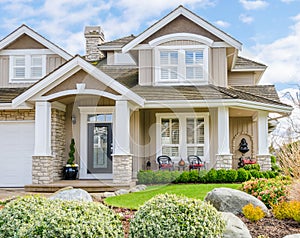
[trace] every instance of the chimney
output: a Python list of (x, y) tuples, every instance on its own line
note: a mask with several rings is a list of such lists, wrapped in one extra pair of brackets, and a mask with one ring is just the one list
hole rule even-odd
[(86, 54), (85, 59), (88, 61), (96, 61), (104, 57), (103, 53), (98, 49), (98, 45), (104, 43), (104, 35), (102, 30), (100, 26), (86, 26), (85, 29), (84, 34), (86, 41)]

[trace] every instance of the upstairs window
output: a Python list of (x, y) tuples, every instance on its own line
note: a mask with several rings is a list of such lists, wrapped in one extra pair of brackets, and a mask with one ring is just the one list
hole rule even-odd
[(190, 84), (204, 84), (208, 82), (207, 74), (208, 68), (208, 49), (205, 47), (199, 48), (192, 48), (187, 46), (182, 48), (166, 47), (157, 47), (155, 61), (156, 59), (156, 84), (179, 84), (183, 85)]
[(47, 56), (43, 55), (25, 54), (27, 55), (14, 55), (10, 56), (10, 82), (34, 82), (43, 77), (46, 73), (46, 57)]

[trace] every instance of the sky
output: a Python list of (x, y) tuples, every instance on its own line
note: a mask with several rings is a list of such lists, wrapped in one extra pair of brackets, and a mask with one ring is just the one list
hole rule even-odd
[[(84, 54), (85, 44), (83, 32), (85, 26), (102, 26), (106, 41), (112, 40), (132, 34), (137, 35), (180, 5), (182, 5), (230, 35), (244, 45), (240, 55), (267, 65), (267, 69), (261, 80), (260, 84), (274, 84), (281, 95), (285, 95), (288, 91), (294, 96), (300, 83), (300, 0), (149, 0), (42, 0), (15, 0), (11, 1), (0, 0), (0, 40), (24, 23), (46, 38), (72, 54)], [(300, 111), (296, 116), (300, 122)], [(292, 103), (284, 98), (285, 103)]]

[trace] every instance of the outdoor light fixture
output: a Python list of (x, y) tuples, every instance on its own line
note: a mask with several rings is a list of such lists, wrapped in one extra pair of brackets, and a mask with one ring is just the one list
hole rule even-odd
[(76, 117), (77, 116), (73, 115), (71, 117), (72, 124), (75, 125), (76, 123)]

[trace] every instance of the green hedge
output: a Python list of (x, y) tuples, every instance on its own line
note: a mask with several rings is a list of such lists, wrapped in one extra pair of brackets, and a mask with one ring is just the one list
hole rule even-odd
[(252, 178), (274, 178), (280, 174), (278, 172), (270, 171), (259, 171), (256, 169), (246, 170), (243, 168), (236, 170), (232, 169), (228, 170), (223, 169), (215, 170), (217, 169), (205, 170), (194, 170), (181, 172), (177, 171), (139, 171), (138, 176), (138, 184), (150, 184), (173, 183), (225, 183), (244, 182), (249, 180)]

